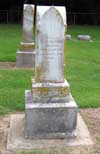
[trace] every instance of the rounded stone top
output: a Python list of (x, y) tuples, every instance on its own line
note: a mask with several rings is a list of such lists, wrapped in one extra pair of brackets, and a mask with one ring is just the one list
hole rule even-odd
[(53, 7), (57, 9), (61, 15), (63, 19), (64, 24), (66, 27), (66, 10), (64, 6), (37, 6), (37, 14), (39, 15), (39, 19), (41, 19), (43, 15), (48, 9)]

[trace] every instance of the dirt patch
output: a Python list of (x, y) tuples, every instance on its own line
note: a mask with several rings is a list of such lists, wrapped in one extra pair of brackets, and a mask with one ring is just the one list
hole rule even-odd
[(7, 135), (9, 127), (9, 120), (10, 120), (9, 116), (6, 116), (2, 117), (1, 115), (0, 120), (0, 154), (5, 154), (6, 147), (7, 141)]
[[(100, 108), (98, 109), (81, 109), (80, 112), (88, 127), (92, 138), (94, 142), (94, 145), (92, 146), (81, 146), (68, 148), (58, 149), (54, 148), (56, 149), (41, 150), (37, 151), (19, 151), (18, 154), (100, 154)], [(0, 154), (6, 154), (6, 150), (7, 138), (7, 133), (9, 129), (9, 124), (10, 116), (1, 116), (0, 119)]]
[[(87, 154), (100, 154), (100, 108), (96, 109), (84, 109), (80, 110), (80, 112), (83, 118), (87, 125), (91, 135), (92, 139), (94, 142), (94, 143), (93, 147), (89, 148), (88, 147), (89, 151)], [(82, 154), (84, 154), (83, 152)]]
[(16, 63), (14, 62), (0, 62), (0, 70), (8, 70), (6, 69), (15, 70), (19, 69), (22, 70), (34, 70), (34, 68), (28, 67), (16, 67)]
[(15, 69), (16, 67), (16, 66), (15, 62), (0, 62), (0, 69)]
[(95, 140), (96, 143), (96, 141), (99, 142), (100, 134), (100, 108), (96, 109), (88, 109), (80, 110), (80, 112), (88, 127), (92, 136), (93, 140)]

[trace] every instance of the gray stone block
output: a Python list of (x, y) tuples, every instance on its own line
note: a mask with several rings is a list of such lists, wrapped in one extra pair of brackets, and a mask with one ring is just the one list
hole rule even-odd
[(66, 40), (71, 40), (72, 38), (72, 36), (68, 34), (66, 36)]
[(34, 78), (32, 81), (32, 88), (33, 102), (36, 103), (60, 103), (62, 102), (63, 103), (68, 101), (69, 99), (69, 95), (68, 95), (70, 91), (70, 86), (68, 82), (67, 81), (66, 79), (63, 83), (37, 83)]
[(78, 35), (78, 39), (82, 41), (90, 41), (91, 40), (91, 36), (89, 35)]
[(34, 68), (35, 66), (35, 52), (28, 52), (24, 51), (26, 52), (21, 51), (17, 51), (16, 56), (16, 67), (30, 67)]
[(17, 153), (18, 154), (18, 149), (19, 151), (26, 150), (32, 150), (33, 152), (33, 149), (54, 148), (67, 148), (71, 146), (77, 148), (77, 146), (83, 146), (84, 148), (84, 145), (91, 146), (94, 144), (92, 140), (89, 132), (87, 127), (85, 123), (80, 115), (81, 114), (78, 114), (77, 127), (76, 132), (77, 136), (74, 138), (56, 139), (41, 139), (37, 140), (33, 139), (34, 140), (28, 139), (26, 139), (24, 135), (24, 121), (25, 115), (23, 114), (12, 114), (10, 118), (10, 127), (8, 132), (7, 145), (7, 152), (9, 149), (9, 153), (6, 154), (13, 154)]
[(32, 100), (32, 95), (30, 90), (26, 90), (25, 95), (25, 137), (30, 139), (34, 139), (51, 138), (59, 138), (74, 137), (74, 136), (73, 132), (75, 131), (77, 123), (77, 106), (70, 93), (69, 98), (67, 102), (62, 103), (34, 103)]

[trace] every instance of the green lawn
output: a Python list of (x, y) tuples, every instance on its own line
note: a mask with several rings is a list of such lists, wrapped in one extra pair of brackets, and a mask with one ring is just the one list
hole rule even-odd
[[(70, 26), (69, 25), (67, 34), (72, 34), (73, 38), (72, 41), (67, 41), (66, 46), (66, 53), (65, 58), (66, 62), (65, 71), (65, 77), (69, 82), (71, 87), (71, 91), (74, 97), (80, 108), (96, 107), (100, 107), (100, 32), (99, 27), (91, 26)], [(31, 89), (31, 79), (34, 73), (30, 70), (0, 70), (0, 114), (3, 114), (19, 110), (24, 110), (24, 93), (25, 89)], [(1, 25), (0, 28), (0, 61), (15, 61), (16, 51), (19, 45), (21, 38), (21, 26), (17, 25), (9, 25), (7, 28), (7, 25)], [(93, 37), (92, 42), (82, 42), (77, 40), (77, 35), (80, 34), (89, 34)]]
[[(67, 42), (65, 59), (66, 59), (65, 75), (69, 82), (70, 82), (71, 88), (72, 93), (75, 99), (79, 106), (80, 107), (84, 108), (91, 107), (100, 107), (100, 27), (91, 26), (87, 27), (81, 26), (70, 26), (68, 30), (68, 33), (72, 34), (73, 38), (73, 40)], [(92, 36), (92, 42), (77, 41), (76, 36), (79, 34), (88, 34)]]
[(16, 59), (16, 51), (18, 50), (20, 43), (22, 35), (21, 26), (19, 25), (0, 25), (0, 61), (15, 61)]
[(24, 108), (24, 99), (25, 89), (31, 89), (31, 80), (33, 76), (33, 71), (27, 70), (0, 70), (0, 114), (5, 114), (9, 112), (18, 111), (22, 111)]

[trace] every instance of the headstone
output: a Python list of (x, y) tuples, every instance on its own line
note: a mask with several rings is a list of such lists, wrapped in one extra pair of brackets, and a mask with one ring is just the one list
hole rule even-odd
[(33, 26), (34, 22), (33, 19), (34, 21), (33, 15), (34, 17), (34, 5), (24, 5), (24, 13), (23, 28), (23, 42), (26, 43), (33, 43)]
[[(63, 54), (64, 46), (64, 31), (63, 20), (60, 19), (58, 10), (56, 11), (57, 13), (54, 12), (52, 12), (56, 10), (53, 10), (50, 15), (46, 14), (45, 13), (43, 17), (41, 20), (40, 26), (38, 30), (39, 31), (37, 35), (38, 35), (37, 46), (36, 63), (36, 78), (37, 82), (62, 82), (64, 81), (63, 72), (63, 64), (64, 52)], [(56, 18), (56, 15), (58, 12), (58, 18)], [(50, 19), (52, 16), (52, 21), (51, 23)], [(45, 26), (45, 31), (44, 29)], [(43, 61), (43, 65), (42, 63)], [(51, 14), (51, 17), (50, 16)]]
[[(52, 52), (55, 57), (54, 59), (54, 56), (52, 60), (51, 71), (53, 67), (55, 71), (56, 70), (56, 65), (54, 65), (53, 66), (53, 62), (55, 62), (55, 58), (57, 59), (57, 57), (56, 57), (58, 48), (60, 49), (61, 46), (64, 47), (64, 45), (61, 39), (57, 40), (56, 39), (56, 35), (59, 35), (60, 38), (60, 34), (56, 34), (58, 33), (58, 29), (55, 28), (55, 29), (53, 29), (52, 33), (54, 34), (50, 34), (55, 36), (55, 37), (49, 41), (48, 48), (51, 48), (50, 50), (51, 50), (50, 52), (53, 51)], [(38, 52), (38, 50), (41, 50), (39, 46), (40, 42), (40, 33), (38, 33), (40, 30), (40, 21), (43, 16), (46, 12), (47, 10), (51, 8), (51, 6), (37, 6), (37, 16), (36, 20), (37, 18), (36, 23), (36, 36), (37, 34), (36, 41), (36, 52)], [(61, 14), (63, 20), (64, 26), (63, 32), (64, 31), (65, 31), (66, 27), (67, 27), (66, 22), (66, 11), (64, 6), (60, 7), (59, 6), (55, 6), (56, 10)], [(58, 69), (57, 70), (60, 71), (61, 69), (60, 70), (61, 66), (63, 69), (62, 64), (60, 65), (61, 62), (62, 60), (63, 62), (62, 57), (61, 59), (58, 55), (59, 61), (58, 59), (59, 63), (60, 64), (56, 64), (60, 66), (58, 66), (57, 67)], [(38, 64), (37, 63), (39, 63), (40, 60), (39, 59), (41, 59), (41, 54), (39, 55), (40, 57), (37, 61), (36, 59), (36, 65), (40, 65)], [(54, 49), (52, 50), (52, 47), (51, 49), (52, 44), (53, 42), (55, 45)], [(55, 73), (51, 73), (49, 74), (53, 76), (54, 74)], [(46, 26), (48, 26), (47, 29), (49, 29), (49, 24)], [(47, 68), (47, 73), (50, 69), (48, 70)], [(55, 74), (56, 76), (57, 78), (57, 74)], [(65, 34), (64, 32), (64, 37), (65, 35)], [(60, 74), (59, 72), (60, 76), (62, 73)], [(37, 74), (38, 78), (39, 78), (39, 77)], [(37, 71), (39, 68), (38, 66), (38, 68)], [(56, 31), (54, 30), (56, 29)], [(50, 31), (49, 33), (51, 33)], [(56, 47), (56, 51), (55, 49)], [(63, 55), (62, 56), (63, 58)]]
[[(66, 10), (64, 6), (55, 6), (55, 7), (59, 12), (61, 14), (65, 27), (66, 25), (67, 18), (66, 20), (67, 17), (66, 14)], [(38, 13), (40, 20), (43, 15), (51, 6), (37, 6), (37, 15)]]
[(72, 38), (73, 37), (69, 34), (66, 35), (66, 40), (71, 40)]
[(58, 138), (75, 137), (74, 133), (72, 133), (76, 130), (77, 120), (77, 106), (75, 102), (70, 93), (69, 86), (68, 82), (64, 79), (64, 36), (65, 28), (63, 19), (60, 12), (59, 13), (58, 9), (53, 6), (49, 8), (48, 8), (44, 14), (42, 16), (39, 21), (36, 40), (37, 44), (35, 72), (35, 79), (33, 79), (32, 84), (32, 90), (26, 90), (25, 95), (25, 137), (29, 139), (52, 138)]
[(34, 25), (33, 27), (34, 23), (34, 5), (25, 4), (24, 6), (23, 13), (23, 27), (22, 42), (20, 44), (20, 49), (21, 50), (17, 51), (16, 60), (16, 66), (19, 67), (30, 67), (34, 68), (35, 64), (35, 54), (34, 47), (35, 49), (34, 38)]
[(78, 39), (82, 41), (90, 41), (91, 40), (91, 36), (89, 35), (78, 35)]

